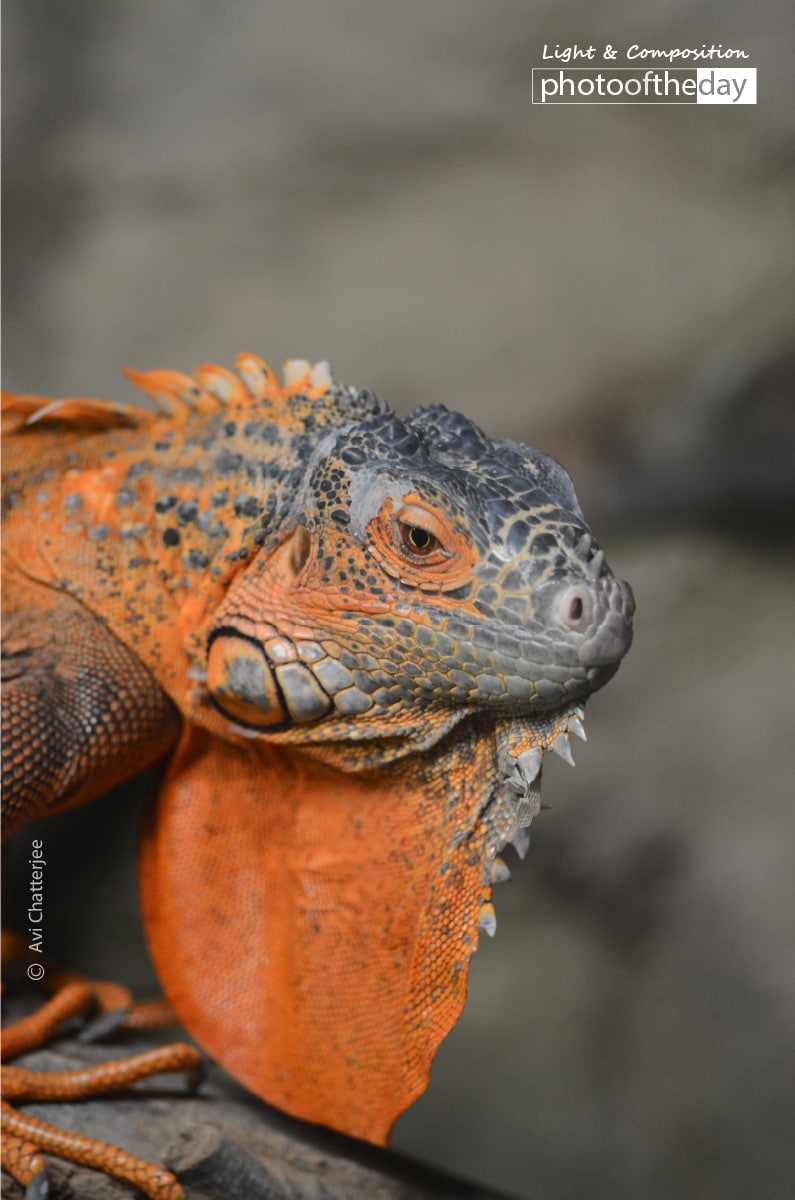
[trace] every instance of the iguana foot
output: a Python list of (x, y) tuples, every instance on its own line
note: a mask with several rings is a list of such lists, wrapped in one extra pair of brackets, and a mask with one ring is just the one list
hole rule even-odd
[(170, 1004), (164, 998), (154, 998), (146, 1000), (131, 1001), (128, 1005), (109, 1007), (100, 1000), (100, 1013), (77, 1035), (80, 1042), (97, 1042), (117, 1032), (141, 1032), (164, 1028), (179, 1023)]
[[(77, 1037), (83, 1042), (99, 1041), (117, 1032), (141, 1032), (164, 1028), (179, 1023), (169, 1003), (161, 997), (135, 1001), (130, 988), (112, 981), (97, 979), (57, 965), (43, 955), (41, 962), (43, 970), (41, 984), (53, 997), (73, 985), (80, 985), (87, 991), (85, 1015), (93, 1008), (97, 1012)], [(1, 957), (4, 974), (18, 961), (26, 957), (28, 949), (26, 942), (15, 932), (3, 928)], [(56, 1027), (65, 1017), (55, 1020), (49, 1031), (37, 1038), (35, 1044), (40, 1045), (49, 1038)], [(23, 1052), (19, 1049), (15, 1049), (13, 1055)]]
[[(178, 1200), (184, 1193), (174, 1175), (115, 1146), (61, 1130), (44, 1121), (16, 1111), (9, 1101), (77, 1100), (118, 1091), (139, 1080), (165, 1072), (187, 1071), (189, 1087), (196, 1087), (201, 1077), (201, 1057), (196, 1048), (177, 1042), (123, 1059), (106, 1062), (81, 1070), (42, 1072), (11, 1066), (2, 1067), (2, 1165), (26, 1190), (28, 1200), (42, 1200), (49, 1193), (43, 1153), (56, 1155), (75, 1163), (95, 1168), (124, 1181), (132, 1183), (153, 1200)], [(64, 1021), (90, 1011), (96, 1002), (92, 989), (82, 984), (68, 984), (40, 1009), (3, 1030), (3, 1060), (44, 1045)]]

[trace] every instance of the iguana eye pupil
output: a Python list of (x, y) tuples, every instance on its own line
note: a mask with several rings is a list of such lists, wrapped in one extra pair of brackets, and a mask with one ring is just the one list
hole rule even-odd
[(427, 530), (419, 526), (403, 524), (401, 530), (404, 545), (415, 554), (429, 554), (438, 544), (438, 540)]

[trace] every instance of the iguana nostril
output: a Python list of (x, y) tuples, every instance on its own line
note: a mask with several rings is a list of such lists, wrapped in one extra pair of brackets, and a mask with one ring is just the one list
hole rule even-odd
[(593, 606), (590, 594), (585, 586), (577, 584), (567, 588), (561, 597), (559, 605), (559, 613), (563, 623), (573, 630), (581, 630), (587, 628), (591, 621), (593, 612)]

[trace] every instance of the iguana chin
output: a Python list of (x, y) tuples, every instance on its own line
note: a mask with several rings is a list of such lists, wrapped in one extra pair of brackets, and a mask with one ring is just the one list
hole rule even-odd
[(242, 354), (237, 373), (206, 365), (191, 374), (126, 372), (154, 400), (155, 412), (94, 400), (18, 396), (6, 400), (4, 564), (4, 758), (7, 828), (93, 797), (167, 753), (170, 765), (142, 834), (140, 870), (144, 922), (158, 976), (180, 1019), (202, 1046), (253, 1092), (292, 1114), (382, 1144), (399, 1114), (426, 1088), (434, 1052), (462, 1012), (469, 961), (482, 930), (493, 932), (492, 884), (508, 875), (499, 853), (510, 840), (523, 856), (530, 820), (539, 807), (542, 758), (550, 749), (569, 759), (569, 732), (582, 736), (583, 702), (612, 676), (631, 642), (632, 591), (609, 571), (562, 466), (535, 449), (488, 437), (468, 419), (437, 404), (398, 419), (371, 391), (337, 386), (325, 364), (287, 363), (283, 385), (260, 358)]

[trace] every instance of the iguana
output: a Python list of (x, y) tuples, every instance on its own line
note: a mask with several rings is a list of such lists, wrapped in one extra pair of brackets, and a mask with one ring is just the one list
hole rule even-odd
[(584, 700), (611, 678), (632, 641), (632, 591), (609, 571), (562, 466), (538, 450), (488, 437), (467, 418), (438, 404), (399, 418), (371, 391), (337, 385), (326, 364), (286, 363), (283, 383), (259, 357), (245, 353), (236, 373), (207, 364), (188, 376), (173, 371), (125, 372), (151, 399), (153, 410), (96, 400), (9, 396), (5, 404), (3, 713), (6, 829), (97, 796), (163, 755), (170, 763), (141, 835), (140, 878), (144, 924), (159, 979), (180, 1020), (207, 1051), (252, 1091), (291, 1114), (382, 1144), (399, 1114), (426, 1088), (435, 1051), (462, 1011), (468, 967), (480, 930), (495, 931), (492, 885), (509, 874), (499, 854), (509, 841), (524, 855), (530, 820), (539, 808), (542, 759), (548, 749), (570, 759), (569, 734), (581, 735)]

